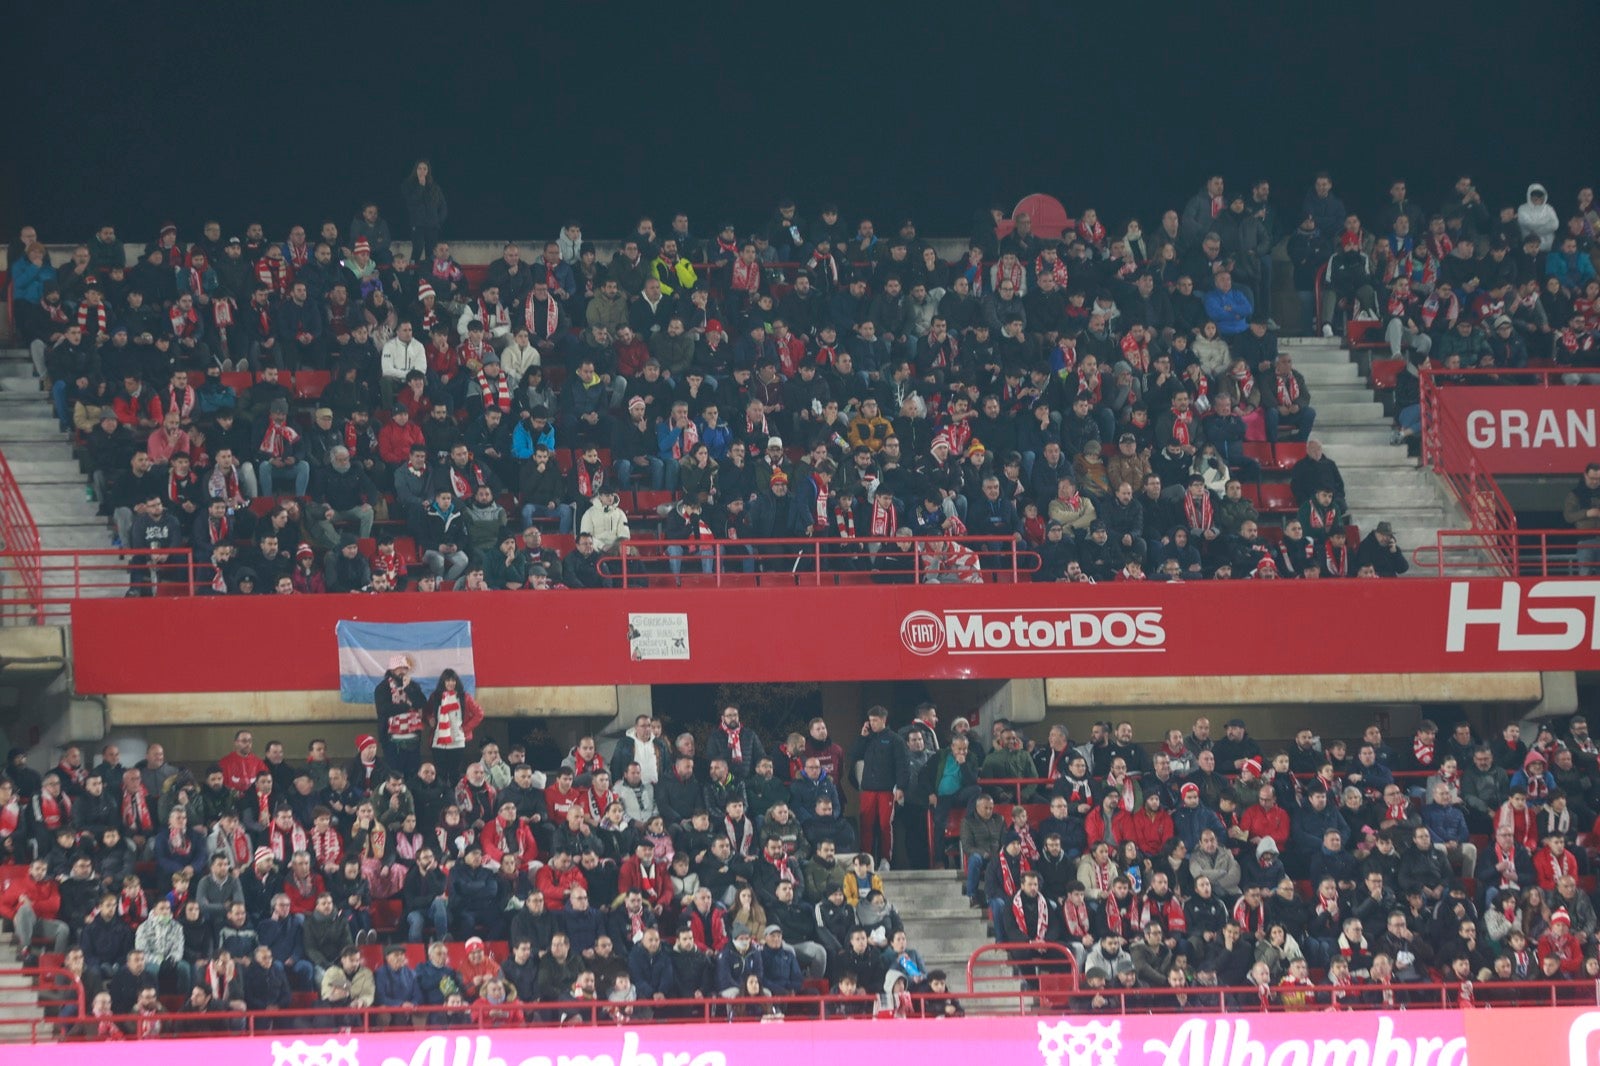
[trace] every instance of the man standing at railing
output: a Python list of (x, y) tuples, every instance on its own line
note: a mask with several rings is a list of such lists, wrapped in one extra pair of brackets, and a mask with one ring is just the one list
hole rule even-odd
[(1588, 575), (1600, 574), (1600, 461), (1587, 464), (1580, 479), (1566, 497), (1563, 509), (1564, 520), (1577, 529), (1594, 534), (1579, 541), (1577, 556), (1580, 573)]
[(181, 526), (176, 517), (166, 511), (160, 493), (153, 493), (143, 504), (134, 506), (135, 515), (131, 525), (129, 546), (134, 552), (129, 561), (129, 587), (126, 595), (131, 598), (152, 595), (150, 584), (178, 577), (179, 567), (160, 565), (166, 563), (172, 550), (183, 547), (183, 535)]

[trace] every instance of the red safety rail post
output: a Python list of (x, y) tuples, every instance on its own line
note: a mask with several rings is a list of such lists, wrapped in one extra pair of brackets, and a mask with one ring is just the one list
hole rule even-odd
[[(24, 593), (24, 600), (35, 607), (35, 623), (42, 622), (42, 612), (37, 603), (41, 596), (43, 583), (39, 568), (39, 532), (28, 505), (4, 455), (0, 453), (0, 539), (0, 556), (5, 559), (0, 565), (0, 580), (19, 583)], [(8, 607), (16, 599), (7, 598)]]

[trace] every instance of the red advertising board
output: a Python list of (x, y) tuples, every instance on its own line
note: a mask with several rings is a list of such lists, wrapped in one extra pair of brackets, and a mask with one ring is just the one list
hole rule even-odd
[(76, 685), (85, 694), (338, 689), (340, 672), (334, 625), (343, 618), (368, 622), (470, 621), (479, 685), (504, 686), (1102, 676), (1221, 676), (1259, 674), (1361, 674), (1580, 670), (1600, 668), (1600, 580), (1342, 580), (1338, 581), (1064, 584), (468, 593), (78, 601), (73, 610)]
[(1469, 447), (1485, 469), (1494, 474), (1575, 474), (1600, 456), (1600, 386), (1477, 386), (1468, 384), (1438, 388), (1440, 418), (1459, 427)]

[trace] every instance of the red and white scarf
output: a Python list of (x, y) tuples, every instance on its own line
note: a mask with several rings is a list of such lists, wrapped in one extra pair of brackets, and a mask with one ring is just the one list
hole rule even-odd
[(512, 404), (512, 392), (505, 373), (490, 379), (482, 368), (477, 375), (477, 382), (485, 408), (496, 407), (509, 414)]
[(199, 315), (192, 307), (186, 312), (174, 306), (169, 313), (169, 319), (174, 336), (179, 339), (189, 338), (197, 335), (200, 327)]
[(890, 536), (899, 528), (896, 509), (892, 503), (886, 507), (881, 507), (875, 503), (872, 508), (870, 533), (873, 538), (885, 538)]
[(554, 296), (546, 299), (543, 331), (538, 328), (536, 314), (536, 301), (530, 297), (527, 301), (524, 310), (525, 325), (534, 337), (553, 338), (559, 330), (560, 307)]
[(1198, 500), (1191, 492), (1184, 496), (1184, 507), (1186, 520), (1190, 529), (1203, 531), (1212, 528), (1214, 524), (1214, 509), (1209, 491), (1202, 491)]
[(135, 787), (124, 789), (121, 807), (123, 825), (129, 830), (135, 833), (147, 833), (153, 828), (153, 817), (149, 806), (147, 789), (141, 784)]
[(1192, 442), (1192, 425), (1194, 416), (1192, 408), (1180, 412), (1175, 407), (1171, 413), (1173, 418), (1172, 435), (1174, 442), (1184, 446), (1189, 446)]
[(433, 740), (433, 747), (455, 748), (464, 745), (466, 739), (463, 728), (462, 701), (459, 692), (446, 691), (441, 694)]
[(761, 266), (759, 262), (746, 263), (741, 259), (736, 259), (732, 265), (730, 286), (731, 290), (753, 294), (759, 290), (761, 276)]
[(1349, 553), (1348, 546), (1335, 546), (1329, 541), (1324, 548), (1324, 555), (1329, 573), (1333, 576), (1340, 577), (1348, 577), (1350, 573), (1349, 568)]
[(38, 822), (45, 828), (54, 830), (68, 823), (71, 809), (71, 800), (64, 794), (54, 797), (42, 792), (33, 800)]
[(1082, 901), (1075, 902), (1069, 894), (1063, 903), (1062, 911), (1065, 924), (1069, 935), (1075, 938), (1080, 938), (1091, 933), (1090, 917), (1086, 902)]
[(1023, 289), (1025, 274), (1025, 269), (1021, 261), (1013, 261), (1010, 265), (1003, 259), (994, 266), (994, 289), (998, 293), (1002, 285), (1008, 281), (1013, 284), (1015, 292), (1020, 293)]
[(457, 467), (452, 463), (449, 467), (449, 477), (452, 490), (457, 497), (471, 499), (477, 486), (487, 483), (477, 463), (469, 461), (466, 471), (471, 474), (471, 480)]
[(88, 301), (79, 305), (77, 313), (77, 323), (83, 329), (85, 336), (91, 338), (98, 335), (108, 333), (108, 315), (107, 308), (103, 303), (92, 305)]
[(268, 846), (279, 863), (287, 863), (294, 853), (308, 850), (308, 837), (304, 829), (295, 822), (288, 831), (281, 830), (274, 820), (268, 831)]
[(1066, 262), (1058, 256), (1052, 261), (1047, 261), (1042, 253), (1036, 258), (1035, 267), (1036, 275), (1050, 274), (1064, 292), (1069, 280), (1069, 274)]
[(1434, 762), (1435, 754), (1435, 745), (1429, 742), (1425, 742), (1420, 738), (1414, 736), (1413, 745), (1413, 756), (1419, 767), (1430, 768)]
[(816, 491), (815, 511), (813, 520), (814, 528), (820, 532), (828, 528), (830, 513), (829, 508), (831, 493), (828, 485), (823, 482), (820, 476), (813, 474), (811, 479)]
[(576, 464), (575, 472), (579, 496), (590, 500), (600, 491), (604, 484), (605, 474), (603, 464), (596, 464), (592, 470), (588, 463), (581, 461)]
[(726, 736), (730, 753), (730, 761), (742, 763), (744, 759), (742, 745), (743, 726), (731, 729), (725, 724), (718, 726)]
[(169, 387), (165, 399), (165, 410), (170, 411), (175, 410), (179, 413), (181, 421), (191, 419), (196, 407), (196, 394), (193, 386), (187, 386), (182, 390), (177, 390)]
[(1301, 393), (1299, 382), (1292, 372), (1288, 375), (1276, 375), (1276, 391), (1279, 405), (1288, 405), (1298, 403)]
[(260, 446), (262, 452), (274, 458), (284, 458), (287, 449), (293, 446), (300, 438), (299, 432), (285, 422), (280, 422), (275, 419), (270, 419)]
[[(1049, 907), (1048, 900), (1041, 895), (1035, 897), (1036, 907), (1036, 918), (1032, 924), (1034, 928), (1032, 941), (1045, 941), (1048, 929)], [(1026, 931), (1029, 927), (1023, 902), (1023, 893), (1019, 891), (1011, 897), (1011, 909), (1019, 930)]]
[(387, 731), (391, 737), (404, 738), (413, 737), (421, 733), (423, 726), (423, 717), (421, 711), (409, 706), (406, 691), (407, 686), (399, 682), (392, 674), (388, 679), (392, 704), (404, 708), (388, 720)]
[(310, 834), (310, 850), (318, 866), (325, 868), (331, 865), (337, 865), (344, 855), (343, 843), (337, 830), (331, 828), (325, 829), (313, 829)]

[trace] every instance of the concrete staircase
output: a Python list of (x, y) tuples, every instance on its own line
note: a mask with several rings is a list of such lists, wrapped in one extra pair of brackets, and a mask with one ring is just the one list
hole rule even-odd
[[(1402, 548), (1408, 554), (1418, 546), (1434, 543), (1439, 529), (1462, 528), (1467, 521), (1442, 481), (1430, 471), (1420, 468), (1402, 446), (1390, 444), (1391, 421), (1363, 378), (1351, 353), (1341, 348), (1338, 339), (1287, 338), (1280, 340), (1280, 350), (1292, 356), (1295, 367), (1305, 376), (1317, 417), (1314, 433), (1323, 443), (1327, 455), (1337, 463), (1344, 478), (1352, 519), (1365, 537), (1380, 521), (1389, 521)], [(1421, 569), (1414, 566), (1410, 573), (1417, 575)]]
[[(71, 435), (58, 430), (47, 395), (41, 388), (26, 350), (11, 348), (0, 349), (0, 448), (18, 482), (39, 531), (42, 550), (65, 550), (112, 547), (108, 521), (97, 514), (98, 504), (86, 498), (87, 481), (71, 451)], [(125, 589), (125, 575), (110, 567), (85, 576), (86, 581), (110, 587), (91, 589), (84, 595), (119, 596)], [(74, 578), (70, 569), (44, 571), (44, 588), (59, 587), (66, 596)], [(63, 563), (64, 559), (45, 559), (45, 566)], [(116, 562), (109, 556), (98, 565)]]
[(45, 1017), (30, 976), (6, 972), (20, 967), (14, 935), (8, 932), (0, 935), (0, 1043), (29, 1043), (33, 1027), (25, 1023)]
[(989, 929), (987, 909), (972, 909), (963, 893), (963, 886), (958, 872), (945, 870), (894, 870), (883, 875), (885, 895), (898, 911), (905, 925), (909, 946), (919, 952), (928, 968), (945, 970), (954, 991), (967, 991), (966, 965), (973, 951), (993, 941)]

